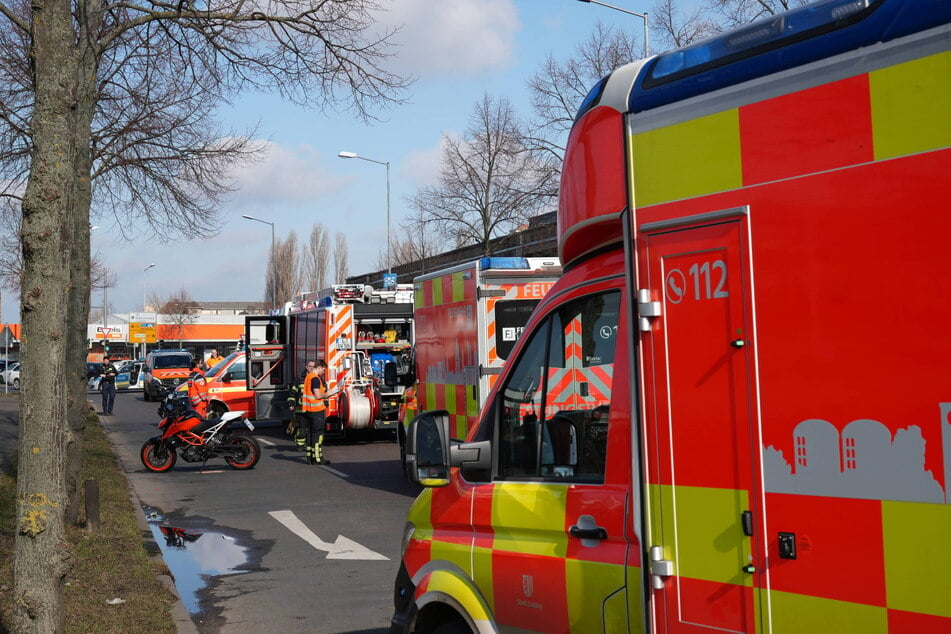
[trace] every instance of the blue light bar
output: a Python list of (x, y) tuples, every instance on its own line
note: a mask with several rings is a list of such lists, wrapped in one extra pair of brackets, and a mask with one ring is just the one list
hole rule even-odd
[(513, 257), (484, 257), (480, 259), (480, 270), (495, 269), (529, 269), (529, 264), (527, 258)]
[(753, 23), (748, 26), (685, 48), (675, 50), (659, 56), (651, 71), (650, 80), (655, 82), (685, 74), (693, 69), (722, 62), (776, 46), (788, 40), (806, 36), (815, 31), (843, 26), (881, 0), (823, 0)]

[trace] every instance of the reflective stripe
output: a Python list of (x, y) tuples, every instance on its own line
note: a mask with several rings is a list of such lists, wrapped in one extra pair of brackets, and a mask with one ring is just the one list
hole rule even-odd
[(302, 393), (302, 409), (306, 412), (320, 412), (325, 410), (324, 400), (318, 397), (312, 390), (312, 382), (314, 378), (319, 378), (316, 372), (310, 372), (305, 376)]

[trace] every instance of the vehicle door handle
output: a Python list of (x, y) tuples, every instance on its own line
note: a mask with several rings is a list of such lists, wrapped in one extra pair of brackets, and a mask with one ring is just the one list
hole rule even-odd
[(603, 540), (608, 538), (608, 533), (603, 527), (597, 526), (594, 518), (589, 515), (581, 515), (578, 519), (576, 524), (571, 526), (568, 531), (571, 536), (584, 540), (588, 539), (593, 540)]

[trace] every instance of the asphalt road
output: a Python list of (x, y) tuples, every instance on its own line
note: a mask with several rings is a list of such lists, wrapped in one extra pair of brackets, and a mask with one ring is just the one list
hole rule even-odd
[[(144, 441), (157, 432), (157, 403), (145, 403), (140, 393), (119, 393), (113, 415), (101, 419), (137, 497), (156, 526), (160, 523), (203, 534), (195, 542), (163, 549), (183, 599), (199, 632), (264, 632), (386, 633), (392, 613), (392, 588), (399, 564), (399, 547), (405, 515), (418, 490), (401, 477), (398, 446), (394, 441), (326, 442), (324, 455), (333, 461), (329, 466), (310, 466), (280, 427), (260, 427), (253, 432), (262, 445), (262, 459), (252, 471), (235, 471), (218, 458), (204, 465), (179, 461), (170, 472), (155, 475), (142, 467), (137, 453)], [(192, 553), (199, 563), (184, 568), (190, 572), (177, 572), (171, 560)], [(0, 404), (0, 441), (11, 419), (6, 410), (16, 410)], [(89, 394), (91, 402), (99, 404), (98, 394)]]

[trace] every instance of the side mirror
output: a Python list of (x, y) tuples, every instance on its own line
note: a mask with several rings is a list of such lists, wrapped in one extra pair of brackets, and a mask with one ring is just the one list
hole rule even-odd
[(343, 368), (348, 371), (352, 368), (352, 363), (350, 358), (346, 356), (343, 360)]
[(391, 361), (384, 364), (384, 384), (388, 387), (392, 387), (398, 385), (397, 364)]
[(408, 428), (406, 444), (406, 460), (407, 476), (413, 481), (425, 487), (441, 487), (449, 484), (449, 413), (445, 410), (423, 412), (413, 419)]
[(221, 379), (224, 382), (229, 382), (235, 379), (231, 371), (224, 373)]

